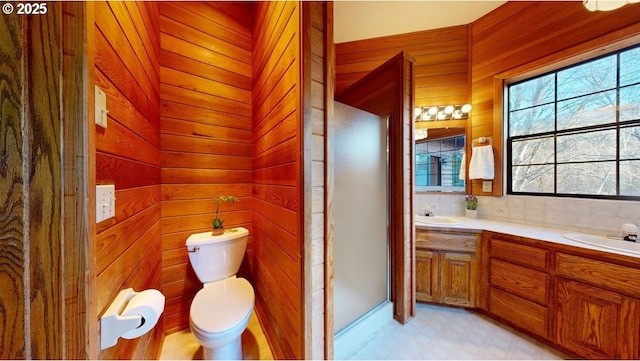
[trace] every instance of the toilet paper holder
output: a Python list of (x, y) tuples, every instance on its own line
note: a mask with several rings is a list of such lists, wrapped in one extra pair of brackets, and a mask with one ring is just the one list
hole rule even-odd
[(162, 303), (164, 303), (164, 297), (158, 290), (149, 290), (140, 292), (136, 292), (130, 287), (119, 292), (115, 299), (107, 309), (101, 318), (101, 350), (114, 346), (120, 337), (130, 339), (137, 337), (146, 332), (139, 329), (147, 322), (157, 322), (157, 318), (154, 320), (145, 320), (143, 316), (139, 314), (125, 315), (123, 313), (128, 304), (136, 295), (151, 291), (159, 294), (162, 299)]

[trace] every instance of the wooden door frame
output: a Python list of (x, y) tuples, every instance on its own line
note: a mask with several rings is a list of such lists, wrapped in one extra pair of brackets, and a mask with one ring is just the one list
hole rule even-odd
[(99, 351), (98, 326), (97, 311), (94, 294), (95, 288), (95, 237), (96, 233), (95, 210), (95, 133), (93, 128), (94, 120), (94, 83), (93, 79), (94, 59), (93, 35), (94, 31), (93, 4), (82, 2), (63, 2), (62, 6), (62, 100), (63, 167), (64, 171), (62, 185), (64, 190), (63, 207), (64, 216), (63, 223), (63, 254), (62, 263), (64, 278), (61, 288), (65, 302), (64, 309), (60, 310), (65, 316), (63, 359), (97, 359)]

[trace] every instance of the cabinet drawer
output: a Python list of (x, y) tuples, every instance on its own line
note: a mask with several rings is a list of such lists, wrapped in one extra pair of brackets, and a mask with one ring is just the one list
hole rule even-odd
[(490, 241), (490, 251), (491, 257), (499, 258), (504, 260), (545, 271), (548, 269), (549, 259), (549, 251), (539, 248), (501, 240), (492, 238)]
[(544, 307), (532, 302), (490, 286), (489, 303), (489, 312), (511, 323), (537, 335), (548, 338), (548, 308)]
[(490, 259), (490, 283), (503, 289), (509, 292), (520, 296), (529, 300), (540, 304), (547, 305), (548, 303), (549, 276), (548, 274), (495, 259)]
[(477, 236), (468, 234), (450, 233), (418, 232), (416, 232), (416, 248), (423, 248), (436, 250), (440, 250), (464, 252), (475, 253), (477, 248)]
[(640, 269), (632, 268), (610, 263), (562, 253), (556, 253), (556, 274), (564, 277), (581, 281), (629, 295), (635, 298), (640, 298)]

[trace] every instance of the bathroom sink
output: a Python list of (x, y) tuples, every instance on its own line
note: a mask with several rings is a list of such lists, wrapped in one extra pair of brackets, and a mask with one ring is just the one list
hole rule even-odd
[(631, 242), (619, 240), (611, 239), (603, 237), (592, 235), (577, 233), (568, 233), (563, 235), (564, 237), (571, 240), (582, 243), (603, 248), (615, 250), (617, 251), (635, 255), (640, 255), (640, 243)]
[(415, 215), (414, 218), (416, 224), (429, 225), (460, 225), (464, 223), (464, 222), (458, 219), (452, 217), (440, 216), (423, 216)]

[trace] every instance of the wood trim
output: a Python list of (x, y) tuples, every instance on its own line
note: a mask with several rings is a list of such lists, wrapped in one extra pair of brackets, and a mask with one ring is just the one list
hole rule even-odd
[(64, 290), (65, 272), (61, 260), (63, 256), (62, 180), (62, 101), (60, 72), (62, 68), (62, 8), (60, 3), (50, 3), (45, 16), (26, 17), (26, 90), (24, 126), (26, 130), (26, 144), (28, 171), (28, 192), (25, 196), (25, 210), (29, 220), (26, 237), (28, 246), (26, 254), (28, 275), (26, 287), (30, 292), (26, 300), (28, 329), (27, 358), (41, 359), (62, 358), (64, 341), (63, 336), (65, 319)]
[(298, 214), (301, 231), (303, 256), (301, 272), (303, 276), (300, 299), (303, 315), (300, 326), (303, 350), (301, 355), (306, 359), (312, 359), (313, 344), (312, 331), (313, 274), (312, 255), (312, 154), (311, 149), (313, 136), (312, 132), (311, 105), (312, 94), (311, 63), (311, 8), (309, 2), (301, 2), (297, 8), (300, 18), (299, 26), (300, 58), (299, 64), (300, 68), (300, 75), (301, 91), (299, 92), (300, 100), (298, 116), (300, 122), (297, 128), (300, 149), (298, 163), (302, 166), (301, 178), (298, 185), (299, 204), (303, 205), (302, 209), (299, 209)]
[[(93, 294), (95, 282), (95, 273), (88, 265), (93, 263), (93, 257), (89, 257), (91, 247), (96, 245), (90, 225), (95, 224), (95, 218), (86, 201), (91, 198), (88, 185), (93, 178), (88, 176), (89, 160), (93, 153), (88, 151), (89, 127), (93, 119), (93, 113), (88, 110), (90, 102), (85, 98), (93, 88), (93, 72), (87, 69), (93, 69), (93, 55), (88, 34), (94, 27), (91, 19), (91, 26), (86, 26), (91, 14), (84, 2), (66, 2), (62, 5), (63, 13), (62, 29), (63, 57), (62, 75), (63, 127), (64, 208), (63, 230), (64, 234), (63, 257), (63, 265), (65, 277), (65, 314), (66, 326), (64, 331), (65, 347), (63, 354), (63, 359), (92, 359), (97, 355), (97, 329), (91, 306), (95, 304), (95, 298), (89, 296)], [(85, 41), (89, 45), (85, 49)]]
[(334, 359), (334, 335), (335, 331), (334, 320), (334, 303), (329, 300), (334, 300), (334, 210), (333, 206), (334, 186), (334, 146), (333, 129), (328, 125), (334, 114), (335, 64), (335, 51), (333, 25), (334, 6), (332, 1), (325, 2), (325, 36), (324, 40), (325, 56), (325, 115), (324, 119), (325, 145), (325, 255), (325, 303), (325, 359), (329, 360)]
[(0, 121), (0, 154), (2, 171), (0, 175), (0, 217), (3, 221), (0, 225), (0, 232), (3, 236), (0, 257), (0, 302), (3, 306), (0, 327), (0, 359), (27, 359), (26, 338), (26, 294), (26, 273), (25, 254), (27, 246), (25, 238), (25, 219), (24, 198), (27, 191), (24, 185), (25, 181), (23, 149), (26, 135), (22, 132), (22, 124), (24, 120), (24, 110), (25, 78), (24, 73), (27, 60), (25, 53), (28, 45), (24, 39), (25, 28), (24, 17), (14, 16), (3, 16), (0, 20), (0, 40), (3, 45), (0, 49), (4, 67), (0, 68), (0, 75), (3, 80), (0, 84), (3, 106)]
[(86, 170), (86, 185), (88, 194), (86, 206), (88, 210), (87, 220), (88, 224), (87, 249), (87, 287), (88, 291), (87, 302), (87, 312), (85, 316), (88, 320), (88, 359), (97, 359), (100, 351), (99, 338), (99, 321), (95, 318), (98, 313), (97, 306), (97, 298), (92, 296), (96, 291), (97, 276), (96, 269), (97, 234), (96, 215), (92, 210), (96, 209), (96, 199), (94, 190), (96, 186), (96, 136), (93, 130), (95, 122), (95, 81), (94, 77), (95, 41), (95, 13), (93, 3), (84, 3), (86, 12), (84, 23), (86, 41), (85, 48), (85, 87), (84, 91), (86, 95), (86, 132), (85, 151), (87, 155), (85, 164)]
[[(492, 195), (497, 197), (501, 196), (505, 193), (504, 184), (503, 182), (506, 176), (506, 172), (503, 172), (504, 166), (504, 150), (503, 131), (504, 127), (503, 118), (504, 84), (503, 79), (496, 77), (494, 79), (494, 96), (493, 119), (493, 148), (495, 153), (494, 156), (495, 159), (494, 164), (495, 167), (494, 172), (495, 176), (493, 180)], [(470, 157), (465, 157), (469, 160)]]

